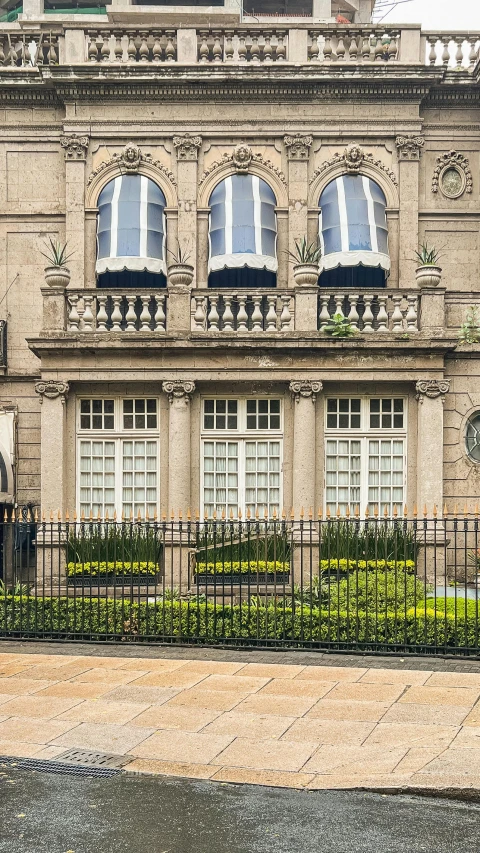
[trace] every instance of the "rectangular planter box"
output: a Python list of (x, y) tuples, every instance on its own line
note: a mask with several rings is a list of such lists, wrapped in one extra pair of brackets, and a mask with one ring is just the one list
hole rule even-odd
[(159, 575), (135, 575), (113, 574), (104, 575), (88, 576), (88, 575), (69, 577), (67, 579), (67, 585), (74, 587), (122, 586), (154, 586), (158, 584)]
[(194, 583), (198, 586), (204, 586), (211, 585), (228, 587), (232, 585), (237, 585), (254, 587), (258, 584), (265, 584), (288, 585), (290, 578), (290, 572), (282, 572), (270, 573), (265, 572), (253, 573), (225, 574), (221, 573), (213, 574), (208, 573), (198, 574), (194, 575)]

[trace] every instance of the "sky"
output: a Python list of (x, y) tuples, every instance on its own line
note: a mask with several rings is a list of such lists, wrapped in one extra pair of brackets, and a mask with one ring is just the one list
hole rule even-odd
[[(421, 23), (424, 29), (440, 29), (467, 30), (480, 32), (480, 0), (409, 0), (409, 2), (400, 2), (396, 8), (384, 16), (383, 21), (393, 23)], [(388, 0), (376, 0), (382, 6)], [(379, 21), (380, 14), (375, 14), (375, 20)], [(386, 7), (381, 15), (385, 14)]]

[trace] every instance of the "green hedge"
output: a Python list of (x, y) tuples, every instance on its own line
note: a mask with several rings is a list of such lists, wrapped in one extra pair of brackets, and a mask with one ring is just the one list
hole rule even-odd
[(137, 603), (125, 600), (78, 598), (34, 598), (18, 597), (0, 598), (0, 633), (8, 636), (14, 633), (33, 636), (52, 635), (72, 637), (86, 635), (95, 638), (149, 636), (178, 639), (195, 639), (213, 643), (235, 638), (246, 640), (273, 640), (296, 643), (310, 642), (352, 644), (357, 643), (478, 649), (479, 639), (477, 620), (464, 613), (453, 614), (448, 611), (422, 607), (410, 608), (405, 612), (389, 612), (374, 614), (301, 608), (257, 607), (245, 605), (217, 605), (191, 601), (160, 601), (156, 603)]
[(356, 570), (382, 571), (389, 570), (400, 572), (414, 573), (415, 569), (415, 562), (411, 560), (371, 560), (367, 561), (363, 560), (338, 559), (320, 560), (320, 567), (321, 571), (329, 571), (336, 570), (344, 572), (347, 571), (352, 572)]
[(394, 612), (402, 611), (425, 601), (425, 584), (413, 574), (392, 571), (382, 572), (374, 572), (368, 571), (358, 571), (347, 578), (333, 584), (329, 584), (326, 592), (331, 608), (335, 610), (345, 611), (360, 610), (381, 611), (390, 610)]
[(286, 562), (274, 561), (251, 560), (242, 562), (234, 561), (200, 562), (195, 565), (195, 574), (244, 574), (260, 572), (265, 573), (286, 572), (290, 570), (290, 564)]
[(159, 571), (159, 566), (153, 562), (131, 562), (123, 561), (101, 562), (68, 562), (66, 569), (68, 577), (83, 576), (89, 576), (94, 577), (100, 575), (114, 574), (119, 575), (156, 575)]

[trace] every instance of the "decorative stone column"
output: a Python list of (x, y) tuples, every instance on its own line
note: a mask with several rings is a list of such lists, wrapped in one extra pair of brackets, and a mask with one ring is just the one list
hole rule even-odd
[[(58, 586), (65, 579), (66, 561), (64, 529), (58, 518), (64, 519), (66, 508), (66, 402), (69, 390), (69, 383), (61, 380), (43, 380), (35, 383), (35, 391), (39, 395), (41, 406), (41, 509), (46, 519), (45, 530), (40, 523), (37, 535), (37, 579), (46, 589), (50, 585)], [(52, 512), (54, 521), (50, 521)]]
[[(293, 545), (293, 570), (295, 583), (307, 582), (311, 577), (318, 575), (319, 567), (318, 529), (309, 519), (310, 509), (314, 514), (315, 500), (316, 398), (323, 388), (322, 382), (314, 380), (295, 380), (290, 382), (289, 388), (295, 402), (293, 462), (293, 506), (295, 521), (292, 533)], [(300, 517), (303, 509), (305, 519), (303, 523)]]
[(446, 579), (446, 548), (445, 531), (440, 521), (434, 522), (435, 508), (441, 518), (443, 507), (443, 424), (444, 417), (443, 406), (450, 384), (448, 380), (427, 379), (416, 381), (416, 398), (418, 402), (417, 415), (417, 507), (421, 519), (426, 506), (428, 522), (419, 522), (419, 529), (417, 563), (417, 574), (428, 582), (443, 586)]
[[(285, 135), (284, 142), (288, 159), (289, 212), (289, 250), (294, 252), (295, 242), (307, 237), (308, 225), (308, 208), (307, 204), (308, 188), (308, 165), (310, 150), (314, 138), (310, 135)], [(289, 279), (293, 280), (292, 263), (290, 266)]]
[[(162, 389), (169, 397), (169, 446), (168, 505), (176, 520), (180, 511), (184, 520), (191, 505), (191, 456), (190, 452), (191, 432), (190, 401), (195, 389), (195, 382), (187, 380), (173, 380), (163, 382)], [(166, 525), (165, 582), (167, 587), (178, 588), (183, 592), (188, 588), (189, 578), (189, 556), (187, 535), (181, 522), (175, 521)]]
[(418, 206), (419, 184), (419, 163), (421, 151), (424, 145), (424, 137), (417, 135), (397, 136), (395, 141), (399, 163), (399, 184), (400, 200), (399, 223), (399, 288), (411, 288), (415, 286), (415, 269), (418, 264), (414, 258), (414, 253), (418, 246)]
[[(173, 144), (177, 154), (177, 176), (179, 205), (178, 210), (178, 242), (182, 252), (190, 253), (190, 263), (195, 264), (197, 243), (196, 201), (197, 197), (197, 169), (198, 153), (202, 143), (202, 136), (186, 134), (173, 137)], [(191, 286), (196, 287), (196, 274)]]
[(74, 253), (68, 264), (71, 274), (71, 285), (76, 288), (85, 288), (85, 166), (89, 140), (87, 136), (80, 136), (75, 133), (63, 135), (61, 142), (65, 155), (65, 207), (66, 213), (65, 238), (68, 245), (66, 251)]

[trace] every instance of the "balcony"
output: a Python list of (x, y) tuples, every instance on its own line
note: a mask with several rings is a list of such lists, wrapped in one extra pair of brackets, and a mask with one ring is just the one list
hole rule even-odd
[(5, 69), (38, 69), (57, 66), (115, 67), (177, 65), (254, 67), (298, 64), (330, 67), (419, 65), (455, 70), (473, 71), (480, 58), (480, 32), (445, 33), (421, 30), (417, 25), (353, 25), (298, 23), (288, 26), (277, 25), (273, 18), (271, 23), (252, 23), (229, 27), (222, 23), (217, 26), (178, 29), (174, 27), (115, 25), (108, 23), (93, 26), (68, 23), (37, 26), (28, 22), (0, 25), (0, 66)]
[(67, 315), (66, 330), (73, 333), (146, 332), (164, 336), (166, 330), (166, 313), (167, 297), (165, 292), (134, 291), (127, 293), (115, 290), (101, 291), (89, 289), (68, 291), (66, 295), (67, 303)]

